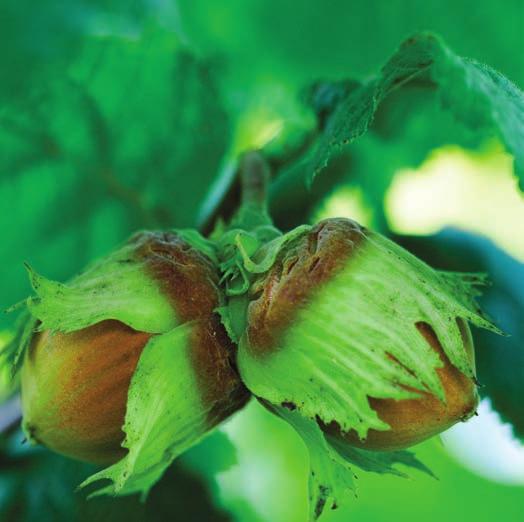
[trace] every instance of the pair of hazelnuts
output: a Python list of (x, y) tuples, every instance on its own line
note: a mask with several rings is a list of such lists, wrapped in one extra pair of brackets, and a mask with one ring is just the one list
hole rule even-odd
[(475, 380), (474, 353), (468, 322), (487, 327), (487, 322), (457, 293), (465, 288), (449, 275), (438, 273), (387, 239), (349, 219), (325, 219), (283, 243), (271, 265), (263, 272), (252, 274), (248, 291), (230, 313), (240, 315), (238, 335), (232, 335), (222, 312), (229, 306), (217, 260), (190, 234), (179, 232), (141, 232), (132, 237), (124, 246), (64, 286), (34, 277), (33, 284), (38, 295), (27, 302), (36, 327), (25, 353), (21, 374), (24, 428), (29, 439), (73, 458), (107, 465), (125, 457), (127, 450), (123, 445), (129, 393), (146, 350), (153, 352), (161, 337), (176, 328), (188, 328), (184, 346), (166, 346), (167, 354), (172, 350), (174, 366), (184, 356), (185, 366), (173, 369), (173, 375), (189, 367), (196, 397), (189, 397), (185, 387), (170, 408), (201, 408), (201, 422), (195, 429), (195, 441), (244, 406), (253, 395), (263, 404), (291, 410), (317, 423), (325, 436), (366, 450), (387, 451), (407, 448), (473, 415), (478, 402)]

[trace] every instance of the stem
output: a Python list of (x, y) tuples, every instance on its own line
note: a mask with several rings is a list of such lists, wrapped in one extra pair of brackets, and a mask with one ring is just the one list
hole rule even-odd
[(212, 231), (217, 219), (221, 218), (225, 221), (239, 223), (240, 208), (247, 208), (258, 209), (260, 213), (267, 215), (267, 207), (268, 185), (273, 172), (270, 162), (262, 151), (246, 151), (235, 163), (234, 172), (228, 186), (218, 198), (217, 202), (213, 204), (207, 214), (200, 220), (199, 228), (204, 235), (209, 235)]
[(237, 172), (237, 177), (240, 187), (240, 205), (229, 224), (229, 229), (235, 229), (240, 228), (246, 231), (251, 231), (259, 227), (269, 226), (272, 227), (272, 221), (269, 215), (267, 202), (270, 177), (270, 168), (266, 159), (260, 151), (252, 151), (244, 153), (239, 160)]
[(251, 151), (244, 154), (241, 158), (239, 164), (239, 176), (241, 187), (241, 203), (243, 207), (248, 206), (257, 208), (262, 211), (267, 212), (267, 206), (268, 188), (270, 177), (270, 168), (268, 162), (263, 156), (260, 151)]

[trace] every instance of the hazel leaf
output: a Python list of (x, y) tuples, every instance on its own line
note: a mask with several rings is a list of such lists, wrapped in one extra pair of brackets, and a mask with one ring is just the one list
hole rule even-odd
[[(441, 39), (430, 33), (419, 33), (404, 41), (396, 52), (382, 68), (379, 74), (360, 86), (354, 85), (340, 95), (340, 81), (331, 84), (338, 97), (330, 107), (323, 105), (315, 108), (319, 110), (318, 117), (324, 123), (324, 131), (319, 138), (312, 156), (309, 182), (324, 168), (335, 151), (352, 142), (367, 132), (380, 105), (390, 93), (416, 78), (427, 82), (437, 88), (443, 108), (447, 109), (466, 127), (489, 136), (497, 135), (510, 153), (515, 156), (515, 169), (522, 189), (524, 185), (524, 94), (512, 82), (490, 67), (470, 59), (457, 56), (444, 43)], [(323, 90), (329, 89), (327, 84), (319, 84)]]

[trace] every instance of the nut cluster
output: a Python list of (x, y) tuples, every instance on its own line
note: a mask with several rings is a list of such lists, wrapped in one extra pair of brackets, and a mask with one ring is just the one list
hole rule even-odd
[[(41, 443), (58, 452), (82, 460), (105, 464), (118, 461), (126, 452), (122, 446), (129, 387), (143, 351), (149, 342), (163, 333), (147, 329), (148, 299), (144, 294), (136, 312), (147, 317), (140, 331), (126, 324), (127, 310), (120, 311), (111, 318), (68, 332), (46, 329), (35, 333), (27, 350), (22, 371), (22, 394), (25, 429), (31, 441)], [(211, 260), (177, 233), (144, 232), (134, 236), (122, 249), (123, 256), (117, 256), (117, 265), (124, 267), (135, 264), (140, 276), (154, 285), (153, 299), (168, 309), (172, 324), (191, 324), (188, 356), (199, 394), (197, 401), (205, 413), (207, 430), (212, 428), (244, 405), (249, 395), (239, 378), (233, 363), (235, 349), (216, 311), (221, 301), (218, 272)], [(95, 293), (102, 292), (105, 282), (96, 281)], [(128, 272), (128, 278), (137, 277), (133, 272)], [(156, 305), (151, 313), (158, 314)], [(108, 277), (115, 278), (110, 269)], [(98, 270), (96, 279), (101, 280)], [(180, 396), (181, 403), (187, 398)]]
[[(319, 515), (331, 492), (333, 473), (325, 470), (357, 452), (357, 464), (368, 459), (359, 452), (393, 452), (414, 445), (473, 415), (478, 403), (474, 352), (469, 324), (496, 330), (482, 315), (475, 302), (477, 280), (470, 275), (437, 272), (383, 236), (345, 218), (326, 219), (312, 226), (303, 225), (283, 235), (272, 225), (266, 206), (268, 170), (260, 155), (247, 155), (239, 165), (243, 191), (242, 205), (227, 226), (220, 227), (207, 239), (194, 230), (141, 232), (66, 284), (48, 280), (29, 269), (35, 295), (26, 301), (32, 318), (21, 337), (23, 426), (28, 439), (69, 457), (110, 466), (89, 478), (83, 485), (103, 479), (110, 482), (99, 492), (114, 494), (147, 493), (174, 459), (239, 410), (253, 397), (270, 411), (288, 421), (303, 438), (317, 467), (312, 484), (313, 519)], [(380, 461), (376, 453), (370, 459)]]
[[(122, 265), (137, 264), (143, 275), (155, 284), (157, 291), (155, 299), (164, 300), (171, 309), (174, 324), (196, 323), (191, 335), (191, 361), (208, 417), (208, 430), (245, 405), (248, 395), (244, 383), (255, 396), (286, 408), (297, 409), (314, 418), (325, 433), (359, 447), (377, 450), (393, 450), (407, 447), (442, 431), (458, 421), (468, 418), (475, 410), (478, 398), (472, 374), (467, 374), (452, 363), (429, 320), (417, 320), (411, 325), (436, 359), (435, 370), (442, 393), (439, 397), (423, 379), (394, 383), (402, 393), (383, 396), (372, 389), (364, 396), (378, 420), (363, 430), (346, 422), (347, 414), (341, 418), (326, 413), (328, 406), (322, 403), (321, 386), (339, 402), (339, 408), (348, 411), (356, 407), (320, 380), (316, 371), (301, 368), (300, 361), (309, 356), (312, 367), (332, 374), (337, 386), (351, 393), (358, 358), (375, 356), (383, 367), (390, 365), (409, 378), (418, 371), (401, 352), (396, 353), (394, 344), (381, 349), (360, 339), (345, 339), (339, 325), (360, 324), (369, 307), (380, 308), (384, 325), (392, 320), (404, 322), (407, 331), (413, 319), (408, 315), (387, 317), (388, 311), (383, 302), (390, 297), (384, 273), (375, 273), (376, 286), (365, 287), (360, 298), (372, 302), (360, 303), (349, 294), (359, 278), (367, 278), (366, 263), (375, 264), (380, 254), (373, 251), (364, 255), (373, 239), (365, 228), (348, 219), (327, 219), (282, 246), (269, 270), (254, 277), (248, 293), (246, 329), (241, 335), (239, 354), (216, 312), (224, 300), (219, 283), (220, 275), (213, 260), (176, 233), (139, 233), (124, 247), (125, 257), (117, 261)], [(142, 352), (150, 340), (161, 333), (134, 328), (116, 316), (69, 332), (46, 329), (35, 334), (27, 351), (22, 373), (22, 389), (25, 428), (31, 440), (73, 457), (99, 463), (116, 462), (127, 452), (122, 446), (128, 391)], [(356, 305), (349, 311), (333, 297), (331, 315), (320, 326), (323, 343), (316, 341), (309, 345), (302, 338), (319, 325), (307, 324), (310, 316), (324, 317), (323, 293), (338, 281), (340, 297)], [(473, 370), (474, 356), (469, 328), (464, 318), (456, 315), (453, 319), (459, 331), (462, 350)], [(327, 363), (330, 352), (335, 360), (354, 357), (355, 367), (350, 360), (338, 375)], [(368, 326), (362, 330), (375, 342), (382, 342)], [(354, 352), (356, 344), (370, 353)], [(300, 354), (293, 343), (303, 343)], [(385, 252), (388, 263), (394, 254)], [(394, 343), (384, 335), (383, 343)]]

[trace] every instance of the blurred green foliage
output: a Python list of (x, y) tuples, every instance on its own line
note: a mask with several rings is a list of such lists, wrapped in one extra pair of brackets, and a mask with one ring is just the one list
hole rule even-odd
[[(268, 126), (282, 127), (281, 136), (307, 145), (315, 126), (313, 113), (303, 103), (309, 85), (328, 86), (328, 98), (317, 99), (318, 128), (326, 127), (327, 118), (340, 100), (359, 85), (369, 86), (402, 41), (416, 31), (429, 30), (439, 34), (454, 53), (488, 65), (522, 88), (524, 84), (524, 5), (520, 0), (419, 2), (415, 0), (254, 1), (200, 2), (167, 0), (38, 2), (4, 0), (0, 9), (0, 36), (3, 64), (0, 74), (0, 211), (3, 309), (26, 297), (30, 290), (22, 264), (25, 260), (53, 279), (65, 280), (97, 256), (107, 252), (138, 228), (195, 226), (236, 199), (229, 165), (235, 152), (258, 143)], [(43, 451), (24, 448), (16, 431), (2, 437), (0, 448), (0, 517), (1, 521), (168, 520), (300, 522), (306, 518), (306, 450), (291, 428), (253, 404), (225, 426), (232, 443), (218, 432), (182, 458), (156, 487), (146, 505), (134, 499), (85, 501), (73, 488), (93, 470)], [(271, 187), (271, 208), (277, 224), (286, 229), (310, 220), (317, 207), (339, 186), (360, 186), (381, 230), (389, 231), (382, 202), (397, 169), (420, 164), (430, 151), (449, 142), (476, 149), (491, 132), (481, 134), (456, 122), (453, 111), (444, 111), (434, 84), (422, 80), (409, 83), (375, 103), (365, 123), (368, 133), (336, 153), (309, 189), (305, 181), (311, 170), (310, 156), (297, 145), (293, 154), (276, 151), (277, 176)], [(522, 347), (524, 309), (522, 264), (485, 240), (461, 231), (423, 238), (398, 238), (436, 268), (489, 272), (494, 282), (483, 300), (490, 314), (513, 337), (477, 336), (477, 356), (482, 389), (520, 437), (524, 437), (524, 364)], [(522, 487), (497, 484), (463, 469), (434, 440), (420, 447), (417, 455), (437, 474), (439, 481), (419, 474), (407, 480), (360, 473), (358, 499), (349, 498), (340, 510), (325, 515), (325, 520), (428, 520), (517, 520), (523, 516)], [(512, 107), (503, 115), (496, 104), (486, 109), (475, 95), (475, 85), (465, 83), (463, 90), (448, 89), (447, 105), (473, 100), (477, 108), (512, 125), (506, 136), (514, 155), (522, 154), (523, 144), (514, 137), (524, 117), (512, 90)], [(0, 329), (7, 339), (12, 332), (14, 316), (2, 315)], [(524, 234), (523, 223), (514, 223), (516, 236)]]
[[(86, 500), (85, 495), (74, 492), (76, 485), (95, 470), (93, 466), (70, 460), (40, 448), (21, 446), (22, 434), (17, 432), (2, 441), (1, 473), (0, 478), (0, 519), (7, 522), (21, 521), (66, 522), (73, 520), (85, 522), (100, 520), (133, 522), (175, 520), (210, 520), (224, 522), (230, 519), (226, 512), (213, 505), (208, 491), (194, 471), (179, 462), (167, 471), (162, 480), (152, 489), (147, 503), (142, 503), (136, 495), (115, 499), (108, 497)], [(202, 475), (210, 477), (234, 464), (234, 459), (226, 460), (223, 455), (229, 455), (233, 450), (220, 441), (225, 437), (217, 434), (201, 448), (205, 455), (205, 445), (213, 441), (216, 448), (220, 450), (218, 456), (207, 453), (206, 468)]]

